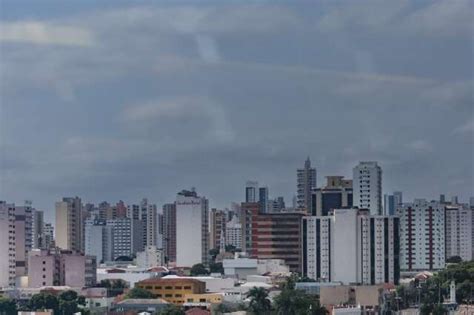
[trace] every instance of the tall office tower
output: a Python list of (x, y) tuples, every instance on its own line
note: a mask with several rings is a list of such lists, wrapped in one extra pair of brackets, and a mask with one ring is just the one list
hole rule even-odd
[(165, 262), (176, 262), (176, 207), (174, 203), (168, 204), (163, 205), (163, 246), (165, 258)]
[(263, 213), (269, 212), (269, 192), (268, 187), (260, 187), (258, 191), (259, 191), (259, 197), (258, 201), (260, 204), (260, 212)]
[(210, 236), (209, 234), (210, 241), (210, 249), (216, 249), (220, 250), (221, 246), (225, 246), (225, 244), (221, 244), (221, 240), (226, 237), (225, 236), (226, 225), (227, 219), (227, 215), (225, 211), (212, 208), (210, 214)]
[(226, 223), (226, 228), (225, 232), (226, 234), (225, 241), (225, 245), (231, 245), (235, 247), (237, 249), (242, 249), (242, 225), (239, 218), (237, 216), (233, 216), (231, 220)]
[(33, 213), (34, 211), (30, 203), (32, 202), (26, 201), (24, 206), (15, 206), (15, 246), (16, 254), (15, 252), (16, 264), (16, 276), (26, 276), (28, 269), (27, 263), (28, 259), (28, 252), (32, 249), (33, 237), (32, 228), (33, 218)]
[(395, 215), (396, 211), (397, 208), (402, 205), (403, 201), (402, 196), (402, 192), (397, 191), (399, 192), (395, 192), (391, 195), (389, 194), (384, 194), (384, 214), (387, 215)]
[(252, 237), (252, 223), (256, 220), (259, 213), (260, 207), (259, 203), (255, 202), (249, 203), (246, 202), (241, 204), (241, 216), (240, 221), (241, 219), (242, 235), (242, 251), (246, 252), (250, 254), (253, 248)]
[(473, 211), (466, 205), (446, 205), (445, 210), (445, 236), (446, 252), (445, 256), (447, 259), (454, 256), (460, 256), (463, 261), (469, 261), (473, 259), (473, 224), (472, 226), (473, 218)]
[(353, 202), (354, 206), (363, 209), (369, 209), (371, 215), (382, 215), (382, 168), (375, 162), (370, 161), (368, 162), (360, 162), (353, 170), (353, 189), (354, 193)]
[(4, 201), (0, 201), (0, 251), (3, 255), (0, 255), (0, 288), (15, 287), (16, 265), (15, 252), (16, 254), (15, 237), (15, 204), (8, 204)]
[(265, 214), (259, 213), (252, 221), (251, 229), (252, 237), (252, 245), (251, 256), (260, 259), (283, 259), (292, 272), (301, 272), (301, 246), (302, 242), (301, 225), (301, 220), (304, 214), (300, 213), (279, 213)]
[(470, 197), (469, 202), (469, 204), (470, 208), (474, 208), (474, 197)]
[(35, 209), (33, 213), (32, 234), (32, 248), (43, 248), (43, 244), (42, 239), (43, 235), (44, 219), (44, 215), (43, 211), (40, 211)]
[(446, 203), (446, 198), (444, 194), (440, 194), (439, 202), (442, 203)]
[(156, 246), (157, 220), (157, 208), (155, 204), (149, 204), (147, 198), (143, 198), (140, 204), (140, 216), (141, 214), (140, 220), (142, 221), (144, 228), (144, 235), (143, 244), (144, 248), (147, 246)]
[(83, 238), (82, 205), (80, 197), (69, 198), (63, 198), (62, 201), (56, 202), (56, 244), (59, 248), (71, 250), (79, 252), (83, 252)]
[(190, 191), (184, 190), (177, 194), (176, 203), (176, 266), (190, 267), (198, 263), (202, 263), (207, 264), (208, 260), (209, 238), (209, 221), (208, 200), (203, 197), (199, 197), (194, 190)]
[(42, 243), (42, 249), (47, 249), (57, 246), (55, 245), (54, 232), (54, 228), (51, 223), (45, 223), (43, 228)]
[(313, 189), (311, 196), (311, 215), (316, 216), (325, 216), (333, 209), (351, 208), (353, 205), (353, 195), (352, 180), (346, 179), (342, 176), (326, 176), (327, 182), (325, 187)]
[(246, 182), (245, 193), (245, 198), (246, 202), (258, 202), (257, 196), (258, 188), (258, 182), (256, 181), (248, 181)]
[(107, 226), (105, 220), (100, 220), (88, 219), (85, 223), (85, 254), (91, 256), (95, 256), (98, 262), (112, 261), (112, 252), (113, 248), (112, 239), (112, 226)]
[(445, 267), (445, 214), (444, 205), (439, 202), (435, 201), (428, 202), (424, 199), (415, 199), (414, 203), (405, 203), (397, 209), (397, 214), (400, 219), (400, 263), (402, 271), (431, 270), (437, 270)]
[(326, 281), (341, 282), (345, 284), (354, 283), (360, 283), (370, 285), (385, 283), (398, 283), (400, 276), (399, 253), (399, 218), (392, 216), (370, 216), (368, 210), (346, 209), (334, 209), (329, 216), (312, 216), (303, 218), (303, 274), (318, 281)]
[(458, 196), (452, 196), (451, 199), (451, 204), (453, 205), (457, 205), (458, 203)]
[(308, 157), (304, 164), (304, 168), (300, 169), (297, 169), (297, 208), (304, 209), (308, 212), (310, 211), (311, 203), (311, 190), (317, 187), (317, 177), (316, 168), (312, 168), (310, 158)]

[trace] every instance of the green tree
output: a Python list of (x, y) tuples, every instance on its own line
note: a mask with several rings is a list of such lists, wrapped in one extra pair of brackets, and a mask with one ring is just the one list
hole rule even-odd
[(215, 262), (215, 260), (217, 256), (219, 253), (219, 249), (215, 248), (210, 250), (209, 249), (209, 254), (211, 257), (212, 262)]
[(231, 244), (225, 246), (225, 251), (228, 252), (234, 253), (238, 250), (237, 249), (234, 245), (229, 245)]
[(132, 289), (126, 294), (126, 298), (129, 299), (153, 299), (154, 297), (154, 296), (151, 292), (144, 289), (142, 288), (136, 287)]
[(268, 292), (266, 289), (257, 287), (252, 287), (247, 294), (247, 297), (250, 298), (249, 311), (253, 313), (258, 315), (263, 314), (269, 314), (271, 310), (271, 302), (268, 296)]
[(308, 295), (303, 291), (294, 289), (294, 279), (289, 278), (281, 293), (275, 299), (275, 304), (276, 314), (281, 315), (297, 315), (301, 314), (324, 315), (328, 314), (327, 310), (319, 304), (319, 301), (313, 297)]
[(40, 310), (51, 309), (56, 313), (60, 312), (59, 311), (59, 302), (58, 298), (54, 295), (50, 293), (44, 292), (41, 293), (33, 295), (29, 302), (28, 303), (27, 308), (30, 310), (35, 311)]
[(80, 311), (80, 307), (78, 306), (83, 306), (87, 303), (85, 303), (85, 299), (83, 296), (79, 296), (75, 291), (70, 290), (61, 293), (58, 298), (59, 308), (60, 315), (61, 314), (73, 314)]
[(16, 315), (17, 313), (17, 306), (15, 301), (2, 297), (0, 297), (0, 314), (3, 315)]
[(219, 273), (223, 274), (224, 272), (223, 264), (221, 263), (211, 263), (210, 266), (210, 272), (213, 273)]
[(460, 263), (462, 262), (462, 258), (459, 256), (451, 256), (453, 257), (449, 257), (446, 261), (448, 263)]
[(174, 305), (168, 305), (167, 307), (162, 310), (159, 314), (160, 315), (185, 315), (185, 312), (180, 308)]
[(200, 263), (193, 265), (190, 271), (191, 276), (208, 275), (209, 273), (204, 264)]

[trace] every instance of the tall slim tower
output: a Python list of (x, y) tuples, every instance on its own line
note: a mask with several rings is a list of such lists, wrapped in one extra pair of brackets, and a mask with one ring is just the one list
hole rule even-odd
[(190, 191), (184, 190), (177, 194), (176, 203), (176, 266), (190, 267), (198, 263), (207, 263), (208, 259), (209, 239), (209, 220), (208, 201), (206, 198), (198, 196), (194, 190)]
[(311, 205), (311, 189), (316, 188), (317, 182), (317, 175), (316, 168), (312, 168), (310, 158), (308, 157), (304, 164), (304, 168), (300, 169), (297, 169), (297, 208), (302, 209), (306, 209), (306, 211), (310, 211)]
[(357, 166), (353, 168), (353, 205), (362, 209), (369, 209), (371, 215), (382, 215), (382, 170), (380, 166), (378, 166), (377, 162), (369, 161), (367, 162), (360, 162)]
[(256, 181), (248, 181), (246, 182), (245, 193), (245, 198), (246, 202), (258, 202), (258, 196), (257, 198), (258, 188), (258, 182)]
[(84, 247), (83, 244), (82, 232), (83, 234), (82, 205), (80, 197), (69, 197), (67, 198), (63, 198), (62, 201), (56, 202), (56, 223), (55, 227), (56, 233), (56, 245), (62, 249), (66, 249), (75, 251), (82, 252)]
[(163, 205), (163, 247), (166, 261), (175, 262), (176, 260), (176, 205), (173, 203)]
[(0, 288), (5, 287), (15, 287), (16, 262), (15, 257), (16, 252), (15, 247), (16, 243), (15, 238), (15, 205), (6, 203), (5, 201), (0, 201), (0, 250), (2, 254), (0, 257)]

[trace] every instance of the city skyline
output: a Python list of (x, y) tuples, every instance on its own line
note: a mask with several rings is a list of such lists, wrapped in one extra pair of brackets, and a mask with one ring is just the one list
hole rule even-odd
[(203, 3), (192, 5), (117, 1), (112, 5), (78, 2), (63, 7), (54, 1), (6, 1), (2, 2), (0, 42), (2, 78), (0, 82), (0, 199), (21, 204), (26, 198), (51, 221), (55, 202), (66, 196), (80, 196), (84, 201), (121, 200), (134, 204), (146, 196), (158, 206), (170, 202), (179, 190), (195, 186), (209, 201), (211, 207), (222, 208), (242, 199), (242, 185), (252, 178), (269, 187), (272, 196), (283, 196), (289, 205), (295, 190), (295, 172), (309, 155), (322, 183), (328, 174), (352, 178), (352, 168), (360, 161), (377, 161), (383, 169), (383, 194), (401, 190), (408, 201), (416, 197), (435, 199), (440, 193), (467, 200), (474, 190), (473, 103), (471, 1), (439, 2), (367, 2), (345, 5), (327, 2), (291, 4), (261, 2), (253, 5)]

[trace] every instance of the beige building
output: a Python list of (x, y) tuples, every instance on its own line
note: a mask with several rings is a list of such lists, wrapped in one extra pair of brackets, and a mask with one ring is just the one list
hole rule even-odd
[(80, 252), (84, 251), (83, 237), (82, 206), (81, 200), (78, 196), (73, 198), (63, 198), (62, 201), (56, 202), (56, 238), (55, 236), (56, 245), (62, 249), (72, 250)]

